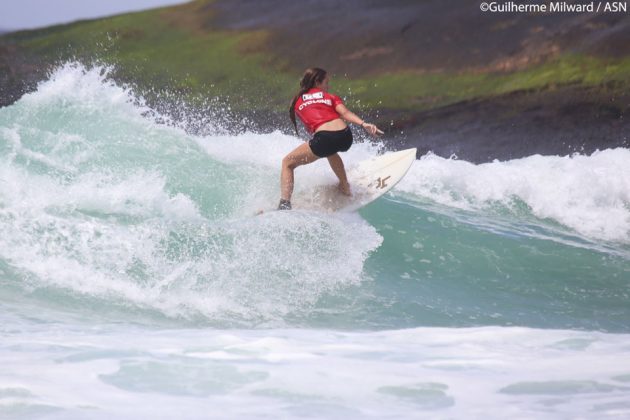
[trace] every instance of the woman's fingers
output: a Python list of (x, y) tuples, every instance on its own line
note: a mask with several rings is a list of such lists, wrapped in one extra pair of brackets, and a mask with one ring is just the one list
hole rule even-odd
[(384, 132), (379, 129), (378, 128), (376, 125), (368, 123), (369, 124), (365, 124), (364, 127), (368, 132), (369, 134), (373, 136), (377, 134), (384, 134)]

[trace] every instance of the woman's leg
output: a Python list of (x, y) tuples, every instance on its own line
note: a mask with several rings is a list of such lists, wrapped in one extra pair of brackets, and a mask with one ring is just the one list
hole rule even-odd
[(332, 155), (327, 158), (332, 169), (335, 174), (339, 180), (339, 188), (342, 193), (349, 196), (351, 195), (350, 187), (348, 182), (344, 164), (341, 158), (337, 152), (336, 154)]
[(312, 152), (308, 143), (304, 143), (285, 156), (282, 161), (281, 180), (281, 199), (290, 202), (294, 185), (294, 169), (301, 165), (308, 164), (315, 161), (320, 158)]

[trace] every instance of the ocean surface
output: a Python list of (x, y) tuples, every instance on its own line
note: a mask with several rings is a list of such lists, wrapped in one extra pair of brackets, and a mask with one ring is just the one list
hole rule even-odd
[[(253, 213), (278, 204), (280, 160), (302, 140), (279, 132), (230, 134), (213, 115), (195, 116), (209, 134), (199, 135), (150, 108), (133, 90), (110, 81), (106, 69), (69, 63), (57, 69), (39, 88), (0, 112), (0, 418), (92, 419), (183, 418), (310, 418), (341, 419), (480, 418), (489, 419), (630, 418), (630, 149), (602, 150), (591, 155), (533, 156), (510, 161), (479, 164), (427, 154), (416, 161), (403, 181), (389, 194), (355, 214), (330, 214), (304, 211)], [(325, 160), (296, 170), (297, 191), (336, 180)], [(361, 139), (343, 156), (347, 167), (387, 150), (386, 144)]]

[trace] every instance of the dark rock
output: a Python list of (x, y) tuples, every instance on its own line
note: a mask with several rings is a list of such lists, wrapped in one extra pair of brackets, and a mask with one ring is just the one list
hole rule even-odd
[(328, 69), (338, 75), (348, 74), (352, 78), (370, 74), (407, 69), (431, 71), (505, 71), (521, 69), (544, 61), (565, 52), (579, 52), (604, 57), (617, 57), (630, 55), (630, 17), (624, 13), (591, 14), (587, 13), (557, 13), (539, 14), (517, 13), (484, 13), (479, 10), (480, 0), (348, 0), (341, 2), (334, 0), (305, 0), (301, 1), (279, 0), (216, 0), (211, 7), (218, 12), (208, 21), (208, 26), (236, 30), (264, 29), (271, 32), (268, 52), (288, 61), (297, 72), (314, 65)]
[(569, 86), (553, 90), (513, 92), (502, 96), (463, 102), (413, 115), (397, 121), (390, 129), (400, 147), (419, 147), (419, 156), (429, 151), (445, 157), (453, 155), (466, 160), (479, 163), (488, 161), (513, 159), (535, 154), (550, 155), (565, 155), (575, 153), (589, 154), (597, 150), (620, 147), (630, 147), (630, 86), (612, 96), (601, 86), (586, 87), (578, 86)]
[(34, 57), (23, 51), (13, 44), (5, 42), (0, 43), (0, 106), (6, 106), (11, 104), (17, 100), (26, 93), (34, 90), (39, 82), (45, 78), (47, 73), (50, 68), (50, 64), (42, 62), (38, 57)]

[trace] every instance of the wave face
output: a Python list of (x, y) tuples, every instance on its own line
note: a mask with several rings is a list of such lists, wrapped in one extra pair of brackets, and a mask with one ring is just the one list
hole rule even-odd
[[(298, 141), (283, 135), (194, 138), (183, 130), (156, 123), (156, 115), (129, 91), (107, 81), (101, 69), (88, 70), (73, 64), (59, 69), (50, 80), (12, 106), (1, 110), (2, 164), (1, 184), (2, 264), (6, 267), (3, 288), (34, 296), (52, 306), (93, 305), (95, 312), (109, 313), (112, 309), (150, 312), (168, 318), (198, 319), (210, 322), (246, 322), (248, 326), (282, 319), (294, 312), (308, 311), (322, 295), (360, 283), (364, 260), (382, 241), (376, 230), (357, 216), (344, 220), (326, 215), (276, 214), (253, 218), (257, 206), (277, 199), (278, 155)], [(258, 143), (270, 143), (271, 148), (258, 148), (262, 154), (277, 148), (276, 158), (270, 158), (269, 164), (247, 160), (229, 161), (224, 151), (213, 154), (203, 143), (214, 143), (222, 149), (251, 149)]]
[[(200, 418), (204, 405), (198, 397), (209, 398), (218, 411), (246, 419), (253, 413), (237, 407), (260, 406), (272, 417), (379, 418), (389, 413), (404, 418), (424, 410), (442, 417), (464, 417), (476, 409), (487, 414), (553, 417), (593, 413), (593, 418), (630, 412), (627, 402), (627, 347), (630, 325), (630, 149), (602, 150), (591, 155), (541, 156), (478, 165), (428, 154), (418, 159), (396, 190), (355, 214), (325, 214), (305, 211), (254, 213), (278, 204), (280, 161), (301, 140), (278, 132), (230, 134), (219, 117), (191, 118), (180, 124), (152, 109), (132, 89), (110, 81), (107, 69), (70, 63), (58, 68), (39, 88), (0, 112), (0, 357), (13, 362), (0, 389), (0, 416), (67, 418), (133, 417), (173, 411)], [(337, 181), (325, 160), (296, 170), (296, 189), (305, 192), (319, 184)], [(62, 365), (67, 375), (61, 389), (90, 389), (94, 392), (70, 400), (41, 385), (42, 374), (32, 366), (45, 366), (52, 376)], [(347, 168), (386, 149), (385, 144), (359, 140), (344, 157)], [(489, 380), (472, 395), (461, 387), (478, 374)], [(541, 361), (548, 357), (563, 365), (553, 376)], [(291, 379), (286, 366), (299, 366), (305, 381)], [(329, 386), (348, 379), (356, 393)], [(164, 397), (165, 404), (153, 402), (156, 393)], [(505, 397), (516, 403), (506, 412)], [(523, 370), (522, 359), (536, 368)]]

